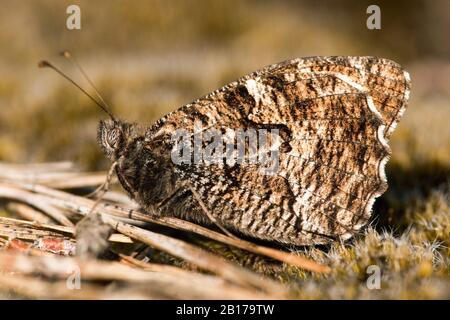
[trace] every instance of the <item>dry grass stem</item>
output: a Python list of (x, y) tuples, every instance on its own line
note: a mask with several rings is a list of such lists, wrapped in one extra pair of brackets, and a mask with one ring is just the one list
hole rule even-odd
[[(0, 277), (0, 289), (31, 298), (68, 298), (72, 299), (91, 298), (112, 299), (122, 297), (149, 298), (248, 299), (287, 298), (290, 294), (288, 288), (265, 276), (260, 275), (203, 248), (161, 232), (148, 230), (149, 225), (159, 225), (209, 238), (216, 241), (308, 270), (321, 273), (330, 271), (327, 267), (297, 255), (234, 238), (187, 221), (174, 218), (150, 216), (141, 212), (136, 204), (123, 194), (109, 190), (100, 201), (96, 211), (102, 214), (102, 219), (117, 232), (110, 236), (109, 241), (127, 246), (141, 243), (177, 258), (208, 273), (193, 272), (171, 265), (151, 263), (123, 253), (117, 248), (117, 261), (81, 260), (69, 257), (75, 253), (75, 225), (80, 218), (89, 213), (96, 200), (62, 190), (73, 188), (88, 188), (104, 183), (105, 173), (78, 173), (69, 162), (28, 166), (0, 164), (0, 196), (8, 212), (17, 218), (0, 216), (0, 247), (10, 249), (0, 251), (0, 270), (4, 272)], [(67, 270), (80, 270), (84, 293), (67, 289), (64, 279), (68, 278)], [(98, 281), (105, 281), (120, 287), (102, 292)]]

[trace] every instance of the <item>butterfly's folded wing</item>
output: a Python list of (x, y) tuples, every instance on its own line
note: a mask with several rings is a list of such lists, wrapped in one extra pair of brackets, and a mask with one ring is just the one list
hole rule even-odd
[(180, 174), (196, 189), (211, 212), (223, 226), (258, 238), (299, 245), (325, 243), (333, 239), (347, 239), (368, 222), (374, 200), (386, 190), (387, 184), (384, 170), (390, 151), (387, 141), (405, 109), (409, 93), (409, 75), (397, 64), (389, 60), (370, 57), (314, 57), (288, 61), (268, 67), (240, 79), (202, 98), (171, 113), (156, 123), (152, 131), (154, 136), (167, 135), (177, 129), (184, 129), (194, 133), (194, 124), (200, 120), (203, 128), (258, 129), (278, 128), (282, 140), (277, 171), (267, 175), (262, 169), (266, 164), (219, 165), (202, 163), (179, 167)]

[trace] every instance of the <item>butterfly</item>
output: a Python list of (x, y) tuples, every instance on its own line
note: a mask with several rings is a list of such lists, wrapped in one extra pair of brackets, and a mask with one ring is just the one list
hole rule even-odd
[[(206, 225), (216, 225), (226, 232), (291, 245), (313, 245), (346, 240), (356, 234), (370, 220), (373, 202), (388, 189), (385, 167), (391, 153), (388, 141), (406, 108), (410, 90), (410, 76), (398, 64), (387, 59), (372, 57), (330, 56), (299, 58), (271, 65), (243, 77), (168, 114), (149, 127), (123, 121), (113, 118), (100, 121), (98, 129), (98, 140), (105, 154), (115, 165), (115, 171), (123, 188), (148, 214), (179, 217)], [(181, 129), (194, 133), (199, 122), (203, 128), (220, 130), (229, 129), (276, 129), (281, 139), (276, 173), (264, 175), (261, 170), (263, 164), (254, 162), (230, 163), (174, 163), (171, 156), (174, 146), (172, 134)]]

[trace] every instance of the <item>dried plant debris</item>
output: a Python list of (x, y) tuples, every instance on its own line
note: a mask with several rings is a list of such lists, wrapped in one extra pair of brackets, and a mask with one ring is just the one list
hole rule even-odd
[[(0, 176), (1, 209), (4, 217), (0, 217), (0, 291), (3, 297), (54, 298), (80, 299), (151, 298), (227, 299), (340, 298), (449, 298), (449, 213), (450, 203), (447, 186), (439, 188), (414, 208), (410, 208), (408, 216), (413, 225), (397, 238), (390, 232), (378, 232), (372, 227), (357, 236), (352, 243), (335, 243), (327, 247), (290, 247), (289, 252), (229, 236), (194, 223), (171, 217), (155, 217), (139, 212), (130, 200), (119, 196), (101, 200), (96, 210), (114, 230), (109, 239), (111, 251), (100, 260), (81, 260), (76, 257), (75, 224), (89, 212), (95, 201), (75, 193), (78, 189), (58, 189), (42, 184), (34, 184), (27, 178), (11, 179), (9, 165), (1, 164), (8, 177)], [(381, 268), (381, 289), (369, 289), (366, 282), (369, 276), (367, 269), (371, 264)], [(54, 210), (67, 218), (70, 226), (54, 218)], [(60, 180), (53, 179), (50, 185), (62, 183), (68, 178), (62, 174)], [(45, 173), (52, 173), (52, 167), (49, 163)], [(88, 173), (80, 172), (80, 176), (89, 177)], [(34, 166), (23, 168), (30, 171)]]
[[(114, 231), (108, 241), (115, 244), (110, 255), (101, 262), (90, 259), (81, 261), (78, 257), (64, 260), (63, 256), (75, 256), (76, 247), (75, 230), (74, 226), (81, 218), (89, 213), (95, 201), (64, 190), (54, 188), (46, 185), (62, 185), (67, 178), (65, 174), (55, 175), (50, 182), (41, 179), (42, 167), (35, 176), (38, 183), (33, 183), (29, 175), (24, 176), (20, 175), (15, 179), (11, 173), (18, 168), (2, 164), (6, 176), (0, 175), (0, 195), (5, 212), (11, 217), (0, 217), (0, 244), (4, 252), (1, 258), (1, 269), (7, 272), (0, 278), (0, 287), (7, 291), (34, 298), (108, 298), (125, 297), (125, 291), (130, 297), (151, 298), (246, 298), (251, 299), (288, 298), (291, 294), (288, 288), (263, 274), (254, 272), (192, 243), (161, 233), (145, 229), (158, 224), (183, 231), (187, 235), (192, 232), (202, 237), (208, 237), (231, 246), (237, 246), (303, 267), (314, 272), (328, 272), (327, 267), (308, 259), (275, 249), (254, 244), (243, 240), (235, 239), (192, 223), (172, 218), (167, 221), (146, 215), (137, 210), (130, 200), (119, 196), (107, 197), (99, 202), (97, 211), (105, 223), (109, 224)], [(138, 243), (142, 243), (173, 257), (187, 262), (196, 267), (196, 272), (180, 269), (174, 266), (148, 263), (152, 257), (144, 256), (140, 261), (133, 257), (139, 255)], [(67, 269), (79, 270), (80, 280), (88, 289), (85, 295), (64, 290), (64, 279), (68, 280)], [(125, 278), (119, 279), (107, 274), (109, 266), (116, 266), (125, 275), (132, 273), (145, 275), (142, 282)], [(161, 282), (177, 281), (170, 289), (162, 290), (163, 284), (147, 289), (143, 284), (146, 277), (157, 279)], [(100, 279), (115, 284), (122, 289), (100, 294), (98, 285), (90, 282)], [(83, 265), (101, 263), (93, 269), (98, 275), (93, 278), (85, 271)], [(189, 282), (192, 278), (198, 282), (198, 289), (188, 290)], [(89, 173), (80, 173), (80, 177), (85, 177), (89, 188), (91, 179)], [(51, 176), (52, 169), (50, 164), (46, 173)], [(30, 288), (24, 287), (24, 283), (30, 283)], [(43, 288), (56, 288), (47, 292)], [(208, 286), (208, 289), (201, 290), (202, 286)], [(24, 170), (32, 170), (32, 165)], [(55, 276), (61, 280), (55, 282)], [(152, 275), (156, 272), (163, 275)], [(93, 173), (94, 178), (99, 173)], [(59, 269), (53, 272), (53, 268)]]

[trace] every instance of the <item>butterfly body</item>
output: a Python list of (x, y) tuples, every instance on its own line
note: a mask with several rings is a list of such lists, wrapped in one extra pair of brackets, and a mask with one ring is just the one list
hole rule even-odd
[[(395, 63), (389, 60), (370, 57), (313, 57), (292, 60), (270, 66), (242, 78), (167, 115), (148, 128), (115, 120), (101, 121), (99, 128), (99, 142), (108, 157), (117, 163), (116, 172), (123, 187), (149, 214), (174, 216), (210, 225), (213, 219), (227, 230), (261, 239), (295, 245), (321, 244), (351, 238), (370, 218), (373, 201), (387, 189), (384, 167), (391, 152), (387, 142), (406, 106), (409, 94), (409, 76)], [(204, 128), (214, 128), (222, 132), (228, 130), (275, 129), (281, 134), (277, 170), (272, 174), (262, 174), (262, 164), (246, 162), (228, 164), (225, 158), (222, 162), (181, 164), (174, 162), (171, 156), (174, 146), (172, 134), (181, 129), (194, 134), (198, 123)], [(213, 216), (208, 218), (205, 209)]]

